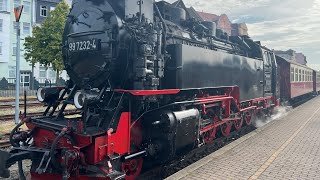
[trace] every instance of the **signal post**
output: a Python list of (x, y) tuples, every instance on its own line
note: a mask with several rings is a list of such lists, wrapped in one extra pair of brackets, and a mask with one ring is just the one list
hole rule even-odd
[(16, 57), (16, 86), (15, 103), (15, 123), (18, 124), (19, 122), (19, 101), (20, 83), (20, 20), (23, 8), (23, 4), (22, 6), (16, 7), (14, 8), (14, 12), (17, 25), (17, 40)]

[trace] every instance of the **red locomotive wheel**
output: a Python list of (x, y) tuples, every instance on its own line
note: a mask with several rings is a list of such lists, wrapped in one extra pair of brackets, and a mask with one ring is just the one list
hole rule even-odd
[(204, 140), (205, 143), (208, 144), (212, 143), (215, 137), (216, 132), (216, 128), (210, 130), (206, 132), (205, 132), (203, 136)]
[(234, 121), (234, 126), (237, 131), (240, 131), (243, 124), (243, 120), (241, 117), (241, 119)]
[(252, 113), (248, 112), (246, 113), (245, 113), (243, 117), (244, 117), (244, 122), (245, 120), (246, 125), (249, 125), (247, 126), (251, 125), (252, 119)]
[(229, 121), (221, 125), (220, 126), (222, 135), (226, 137), (230, 134), (232, 127), (232, 123), (233, 122)]
[(128, 180), (135, 180), (139, 175), (142, 169), (143, 159), (141, 158), (136, 158), (138, 159), (133, 159), (127, 162), (122, 163), (122, 170), (126, 172), (126, 176), (125, 179)]

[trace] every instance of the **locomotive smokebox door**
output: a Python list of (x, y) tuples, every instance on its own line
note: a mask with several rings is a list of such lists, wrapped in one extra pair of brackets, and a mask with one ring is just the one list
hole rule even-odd
[(153, 16), (154, 12), (153, 8), (154, 0), (125, 0), (125, 16), (131, 18), (132, 16), (136, 16), (136, 14), (140, 12), (140, 3), (141, 5), (141, 14), (146, 18), (148, 22), (153, 23)]

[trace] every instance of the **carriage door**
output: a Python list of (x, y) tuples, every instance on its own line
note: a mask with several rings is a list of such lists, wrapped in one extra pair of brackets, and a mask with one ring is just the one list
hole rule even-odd
[(269, 52), (268, 51), (264, 51), (264, 82), (265, 82), (264, 85), (264, 96), (267, 96), (272, 95), (272, 69), (271, 56)]

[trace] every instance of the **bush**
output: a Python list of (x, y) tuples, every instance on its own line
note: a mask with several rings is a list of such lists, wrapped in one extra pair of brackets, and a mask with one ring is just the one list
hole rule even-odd
[(33, 89), (36, 90), (40, 87), (40, 85), (38, 81), (37, 81), (35, 77), (32, 78), (34, 78), (33, 81)]
[(5, 80), (7, 79), (3, 77), (0, 82), (0, 90), (7, 90), (9, 85), (7, 80)]
[(56, 84), (58, 86), (65, 86), (66, 82), (63, 78), (60, 77), (57, 81)]

